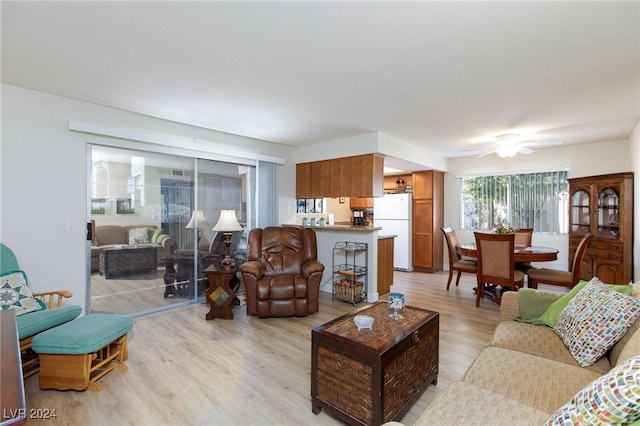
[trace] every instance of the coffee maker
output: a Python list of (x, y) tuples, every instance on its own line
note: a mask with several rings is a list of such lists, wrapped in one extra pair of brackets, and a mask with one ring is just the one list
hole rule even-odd
[(364, 226), (366, 225), (365, 220), (365, 211), (363, 210), (354, 210), (353, 213), (353, 225), (356, 226)]

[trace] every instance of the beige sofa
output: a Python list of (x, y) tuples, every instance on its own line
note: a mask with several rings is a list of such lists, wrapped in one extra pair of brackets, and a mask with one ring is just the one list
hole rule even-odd
[[(508, 292), (503, 295), (501, 310), (501, 321), (496, 328), (489, 345), (474, 361), (460, 381), (452, 383), (436, 398), (415, 424), (420, 425), (543, 425), (556, 410), (571, 400), (575, 394), (625, 360), (640, 356), (640, 319), (635, 323), (607, 354), (590, 367), (580, 367), (552, 328), (514, 321), (520, 314), (520, 293)], [(634, 285), (632, 296), (640, 300), (640, 281)], [(636, 382), (639, 374), (637, 368), (634, 373)]]
[[(116, 246), (130, 246), (135, 245), (139, 247), (155, 247), (157, 260), (158, 265), (163, 265), (162, 259), (171, 255), (174, 242), (172, 237), (159, 231), (157, 225), (139, 224), (134, 225), (99, 225), (93, 227), (91, 253), (91, 272), (99, 271), (99, 260), (100, 252), (106, 249), (116, 248)], [(140, 229), (141, 227), (147, 231), (140, 230), (138, 234), (130, 232), (133, 229)], [(143, 236), (143, 238), (133, 241), (137, 237)]]

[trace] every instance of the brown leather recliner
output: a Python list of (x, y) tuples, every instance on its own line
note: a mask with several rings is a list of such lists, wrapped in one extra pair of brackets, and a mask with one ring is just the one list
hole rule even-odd
[(255, 228), (249, 232), (248, 243), (247, 262), (241, 265), (240, 269), (247, 293), (247, 314), (262, 317), (304, 316), (318, 311), (319, 289), (324, 269), (324, 265), (317, 261), (316, 235), (314, 229), (284, 226), (278, 227)]

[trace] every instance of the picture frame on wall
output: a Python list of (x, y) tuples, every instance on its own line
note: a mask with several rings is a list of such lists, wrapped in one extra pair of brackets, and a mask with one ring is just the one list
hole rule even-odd
[(132, 206), (131, 200), (130, 198), (128, 199), (118, 199), (116, 202), (116, 213), (119, 214), (133, 214), (134, 210)]
[(306, 203), (305, 209), (305, 213), (314, 213), (315, 211), (315, 199), (305, 199)]
[(304, 199), (297, 199), (297, 210), (296, 208), (297, 213), (305, 213), (306, 211), (306, 200)]
[(91, 203), (91, 214), (105, 214), (106, 208), (106, 202), (105, 198), (92, 198)]

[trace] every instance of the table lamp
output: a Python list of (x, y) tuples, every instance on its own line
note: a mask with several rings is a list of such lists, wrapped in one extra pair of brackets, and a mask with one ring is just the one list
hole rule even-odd
[(185, 227), (187, 229), (191, 229), (198, 228), (197, 234), (197, 238), (198, 246), (200, 241), (201, 237), (199, 228), (210, 226), (205, 219), (204, 214), (202, 210), (194, 210), (192, 214), (191, 219)]
[(222, 210), (218, 221), (212, 230), (222, 232), (225, 238), (224, 242), (226, 249), (225, 258), (221, 262), (222, 265), (231, 265), (233, 261), (230, 256), (231, 237), (234, 231), (242, 231), (243, 229), (239, 223), (236, 216), (235, 210)]

